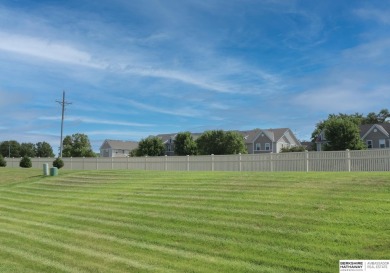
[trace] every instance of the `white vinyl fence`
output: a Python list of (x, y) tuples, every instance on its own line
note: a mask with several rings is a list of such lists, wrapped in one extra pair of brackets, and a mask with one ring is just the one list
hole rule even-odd
[[(274, 154), (226, 155), (194, 156), (173, 156), (151, 157), (109, 158), (100, 157), (96, 158), (62, 158), (65, 164), (64, 169), (73, 170), (108, 170), (112, 169), (145, 170), (186, 171), (248, 171), (271, 172), (289, 171), (310, 172), (341, 171), (351, 172), (360, 171), (390, 171), (390, 149), (379, 149), (377, 150), (351, 151), (317, 152), (283, 153)], [(42, 168), (43, 163), (49, 163), (51, 167), (54, 158), (32, 158), (33, 168)], [(19, 167), (20, 158), (4, 158), (7, 162), (7, 167)]]

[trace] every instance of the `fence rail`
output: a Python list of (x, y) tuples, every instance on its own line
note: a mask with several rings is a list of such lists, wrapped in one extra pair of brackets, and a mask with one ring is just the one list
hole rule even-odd
[[(147, 170), (184, 171), (251, 171), (272, 172), (287, 171), (310, 172), (341, 171), (351, 172), (364, 171), (390, 171), (390, 149), (379, 149), (377, 150), (351, 151), (315, 152), (311, 152), (268, 154), (252, 154), (196, 156), (173, 156), (151, 157), (109, 158), (100, 157), (96, 158), (62, 158), (65, 164), (64, 169), (73, 170), (106, 170), (110, 169)], [(32, 162), (33, 168), (41, 168), (44, 163), (52, 164), (55, 158), (31, 158)], [(7, 167), (19, 167), (20, 158), (4, 158), (7, 162)]]

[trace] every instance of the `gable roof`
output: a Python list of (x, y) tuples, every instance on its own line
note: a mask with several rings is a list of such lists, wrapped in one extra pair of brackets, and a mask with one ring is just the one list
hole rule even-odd
[(379, 124), (365, 124), (360, 126), (360, 135), (363, 140), (369, 133), (375, 129), (377, 129), (382, 132), (382, 133), (388, 137), (390, 136), (390, 123), (383, 123)]
[(156, 136), (161, 139), (163, 143), (164, 144), (168, 143), (170, 139), (171, 139), (173, 143), (173, 141), (175, 138), (177, 134), (178, 133), (174, 133), (170, 134), (160, 134)]
[(138, 148), (138, 142), (134, 141), (129, 141), (111, 140), (105, 140), (100, 149), (108, 149), (108, 148), (120, 150), (128, 150), (130, 151), (135, 149)]
[(299, 141), (294, 135), (289, 128), (278, 128), (274, 129), (265, 129), (267, 130), (260, 129), (256, 129), (248, 131), (239, 131), (244, 137), (246, 143), (249, 144), (254, 142), (258, 137), (261, 133), (262, 133), (268, 137), (272, 142), (277, 142), (284, 137), (286, 137), (290, 142), (294, 142), (299, 145), (300, 143)]

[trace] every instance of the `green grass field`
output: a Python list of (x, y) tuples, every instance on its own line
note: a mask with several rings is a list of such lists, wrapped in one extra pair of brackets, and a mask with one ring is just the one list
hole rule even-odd
[(390, 173), (249, 173), (227, 172), (159, 172), (127, 171), (61, 171), (58, 177), (42, 177), (41, 170), (0, 168), (0, 272), (198, 272), (290, 272), (338, 272), (339, 259), (390, 259)]

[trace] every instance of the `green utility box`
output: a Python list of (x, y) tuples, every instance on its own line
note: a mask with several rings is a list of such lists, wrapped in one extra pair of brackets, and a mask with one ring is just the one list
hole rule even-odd
[(50, 169), (50, 176), (57, 176), (58, 174), (58, 168), (57, 167), (53, 167), (51, 168)]

